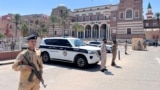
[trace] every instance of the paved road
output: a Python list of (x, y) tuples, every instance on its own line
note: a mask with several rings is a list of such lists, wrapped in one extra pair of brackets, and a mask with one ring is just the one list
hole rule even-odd
[[(160, 89), (160, 57), (159, 50), (160, 52), (160, 47), (156, 48), (152, 47), (148, 47), (149, 51), (135, 51), (129, 50), (129, 55), (125, 55), (121, 52), (123, 58), (119, 61), (118, 59), (117, 61), (118, 67), (112, 67), (110, 66), (111, 60), (111, 54), (106, 55), (108, 56), (107, 66), (109, 70), (109, 72), (103, 73), (99, 71), (99, 65), (95, 66), (91, 66), (87, 69), (83, 70), (77, 69), (74, 65), (68, 64), (63, 63), (53, 62), (50, 64), (45, 64), (44, 67), (44, 74), (45, 82), (49, 86), (45, 89), (41, 86), (41, 90), (158, 90)], [(18, 83), (19, 77), (19, 73), (14, 71), (11, 69), (11, 65), (10, 64), (8, 65), (4, 65), (0, 66), (0, 90), (17, 90)]]

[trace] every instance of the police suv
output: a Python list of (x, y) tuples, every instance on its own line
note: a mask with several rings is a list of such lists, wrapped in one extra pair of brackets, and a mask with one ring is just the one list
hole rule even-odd
[(88, 64), (95, 64), (99, 62), (100, 58), (100, 48), (98, 47), (88, 46), (84, 44), (81, 40), (77, 38), (61, 37), (51, 37), (49, 38), (43, 38), (41, 42), (39, 47), (42, 52), (42, 58), (44, 63), (47, 62), (49, 62), (51, 60), (56, 61), (67, 62), (76, 64), (79, 68), (83, 68), (87, 67)]

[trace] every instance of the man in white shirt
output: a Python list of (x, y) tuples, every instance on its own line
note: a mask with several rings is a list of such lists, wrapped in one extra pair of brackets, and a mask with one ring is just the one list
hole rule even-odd
[(105, 39), (103, 39), (103, 42), (101, 48), (101, 68), (100, 69), (102, 72), (107, 71), (106, 66), (106, 58), (107, 57), (106, 53), (107, 55), (106, 50), (106, 46), (107, 40)]

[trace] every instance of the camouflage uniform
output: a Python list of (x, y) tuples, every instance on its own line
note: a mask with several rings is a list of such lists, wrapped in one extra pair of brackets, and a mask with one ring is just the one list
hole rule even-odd
[(115, 63), (115, 61), (117, 54), (117, 42), (114, 42), (113, 46), (112, 44), (112, 61), (111, 65), (113, 66), (117, 65)]
[[(30, 60), (29, 61), (35, 65), (38, 71), (42, 72), (41, 73), (43, 72), (42, 68), (43, 70), (43, 65), (41, 55), (41, 51), (38, 49), (34, 49), (36, 50), (32, 51), (28, 49), (28, 50), (23, 51), (20, 53), (19, 54), (16, 59), (12, 67), (15, 71), (20, 71), (20, 81), (18, 90), (39, 90), (40, 86), (39, 87), (40, 80), (36, 77), (35, 73), (32, 78), (32, 82), (29, 82), (28, 80), (30, 75), (32, 71), (33, 70), (28, 70), (27, 67), (27, 61), (25, 60), (23, 55), (27, 56), (25, 57), (30, 57)], [(28, 52), (28, 55), (25, 54)]]
[(147, 49), (147, 45), (145, 41), (143, 43), (145, 51)]

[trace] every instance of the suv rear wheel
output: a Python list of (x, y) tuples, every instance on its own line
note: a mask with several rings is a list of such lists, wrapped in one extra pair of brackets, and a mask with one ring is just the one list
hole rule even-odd
[(88, 65), (88, 63), (85, 57), (83, 56), (77, 56), (76, 61), (75, 59), (75, 64), (80, 68), (86, 68)]
[(45, 53), (42, 53), (42, 59), (44, 63), (46, 63), (50, 61), (50, 57), (48, 53), (47, 52), (43, 52)]

